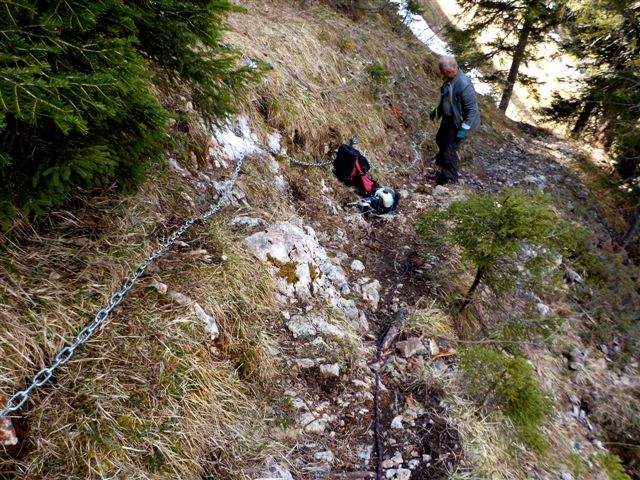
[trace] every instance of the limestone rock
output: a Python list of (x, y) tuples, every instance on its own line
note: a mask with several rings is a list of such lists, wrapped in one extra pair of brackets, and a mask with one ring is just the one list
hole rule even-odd
[(309, 369), (315, 367), (315, 361), (312, 359), (305, 358), (301, 359), (296, 359), (295, 362), (298, 366), (299, 367), (303, 369)]
[(338, 362), (333, 364), (328, 364), (320, 365), (319, 369), (321, 374), (326, 377), (339, 377), (340, 375), (340, 371)]
[(237, 228), (253, 228), (262, 226), (266, 223), (262, 219), (245, 216), (237, 216), (231, 220), (230, 225)]
[(356, 450), (356, 454), (362, 465), (366, 466), (370, 463), (373, 450), (373, 445), (360, 445)]
[(433, 195), (436, 196), (440, 196), (445, 195), (449, 193), (449, 188), (442, 185), (437, 185), (433, 190)]
[(380, 290), (381, 286), (379, 281), (377, 279), (372, 281), (361, 286), (362, 298), (371, 306), (372, 310), (377, 311), (380, 298)]
[(289, 470), (285, 467), (277, 463), (273, 458), (269, 458), (266, 463), (264, 472), (262, 474), (265, 478), (283, 480), (294, 480)]
[(569, 369), (575, 371), (584, 369), (584, 366), (586, 358), (586, 352), (580, 350), (575, 348), (569, 353), (568, 364)]
[(324, 249), (320, 244), (315, 232), (311, 227), (295, 225), (289, 222), (276, 222), (268, 227), (265, 231), (258, 232), (246, 238), (245, 243), (249, 249), (263, 262), (271, 264), (273, 269), (277, 271), (277, 286), (280, 292), (289, 297), (294, 297), (303, 302), (310, 303), (311, 298), (316, 295), (332, 300), (336, 300), (342, 296), (350, 293), (348, 282), (341, 267), (333, 264)]
[(401, 453), (398, 451), (396, 451), (391, 459), (392, 463), (393, 461), (394, 466), (400, 466), (404, 461), (404, 460)]
[(544, 318), (548, 316), (550, 312), (550, 307), (543, 303), (537, 303), (536, 308), (540, 316)]
[(351, 262), (350, 266), (351, 270), (355, 271), (356, 272), (362, 272), (366, 269), (364, 265), (361, 261), (356, 259)]
[(345, 338), (345, 333), (337, 327), (328, 323), (320, 317), (309, 316), (293, 315), (286, 323), (287, 328), (292, 332), (294, 338), (305, 337), (314, 337), (317, 335), (322, 335), (326, 337), (339, 338)]
[(428, 354), (432, 357), (437, 355), (440, 353), (440, 349), (438, 345), (435, 340), (436, 339), (431, 338), (429, 339), (429, 343)]
[(211, 341), (215, 341), (220, 336), (220, 332), (215, 318), (205, 311), (203, 307), (199, 303), (195, 302), (192, 298), (180, 292), (173, 289), (167, 285), (152, 278), (151, 285), (160, 294), (167, 297), (176, 304), (184, 306), (190, 306), (193, 313), (198, 319), (204, 323), (206, 332), (208, 333)]
[(320, 461), (326, 463), (333, 463), (335, 457), (331, 450), (317, 452), (314, 454), (314, 458), (318, 461)]
[(391, 423), (391, 429), (403, 430), (402, 420), (403, 419), (402, 415), (395, 416)]
[(424, 345), (420, 339), (416, 337), (412, 337), (405, 341), (401, 341), (396, 344), (396, 350), (405, 358), (409, 358), (413, 356), (426, 353), (426, 349)]
[(576, 272), (574, 270), (568, 269), (567, 270), (564, 275), (565, 280), (570, 283), (576, 283), (580, 284), (584, 283), (584, 279)]
[(411, 475), (411, 471), (408, 469), (406, 469), (401, 468), (396, 471), (396, 476), (394, 477), (398, 480), (410, 480)]
[(540, 190), (545, 190), (547, 186), (547, 178), (543, 175), (528, 175), (524, 177), (523, 182), (528, 184), (534, 186)]
[(304, 431), (310, 433), (323, 433), (326, 429), (327, 425), (327, 421), (324, 417), (310, 413), (303, 413), (299, 418), (299, 422)]
[[(5, 446), (12, 446), (17, 445), (18, 441), (15, 430), (14, 430), (11, 419), (3, 416), (0, 420), (0, 445)], [(0, 394), (0, 409), (5, 407), (6, 403), (6, 398)]]

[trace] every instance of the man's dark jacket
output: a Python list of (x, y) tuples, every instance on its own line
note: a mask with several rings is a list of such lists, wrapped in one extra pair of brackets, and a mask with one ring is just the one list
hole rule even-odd
[[(475, 130), (480, 124), (480, 116), (475, 91), (472, 83), (468, 76), (460, 69), (456, 76), (451, 80), (445, 81), (440, 91), (449, 96), (450, 102), (452, 106), (454, 124), (458, 129), (471, 130)], [(438, 98), (437, 108), (432, 112), (432, 118), (436, 118), (436, 121), (442, 117), (442, 108), (443, 96), (441, 92)], [(449, 84), (447, 89), (447, 82)]]

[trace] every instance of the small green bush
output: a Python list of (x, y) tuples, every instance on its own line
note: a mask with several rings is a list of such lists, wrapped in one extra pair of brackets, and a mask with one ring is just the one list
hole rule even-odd
[(469, 394), (484, 406), (495, 405), (513, 422), (518, 436), (528, 447), (537, 452), (542, 453), (548, 449), (548, 442), (540, 428), (553, 411), (554, 405), (540, 385), (530, 364), (523, 357), (515, 357), (489, 347), (481, 346), (474, 346), (462, 349), (459, 353), (460, 364), (468, 385)]
[(609, 452), (600, 452), (591, 456), (591, 459), (596, 463), (604, 470), (605, 470), (610, 480), (632, 480), (630, 476), (626, 472), (619, 457)]
[(365, 72), (369, 75), (371, 79), (378, 83), (384, 83), (391, 75), (386, 66), (381, 63), (376, 61), (365, 66)]
[[(501, 263), (519, 253), (524, 244), (533, 245), (544, 245), (554, 225), (547, 198), (539, 194), (531, 194), (525, 191), (513, 189), (500, 194), (490, 194), (486, 193), (470, 196), (462, 200), (454, 202), (444, 211), (432, 211), (418, 220), (417, 229), (420, 235), (436, 250), (442, 249), (442, 244), (451, 244), (458, 248), (463, 261), (472, 263), (476, 270), (475, 281), (467, 294), (463, 309), (469, 302), (474, 292), (481, 282), (487, 283), (497, 291), (509, 290), (515, 280), (513, 270), (501, 268)], [(551, 266), (551, 256), (537, 255), (525, 262), (525, 269), (533, 274), (541, 274)]]
[(585, 227), (577, 225), (567, 221), (558, 223), (551, 237), (554, 249), (562, 255), (564, 260), (574, 269), (585, 278), (592, 282), (601, 283), (605, 280), (606, 274), (602, 259), (597, 255), (593, 233)]
[(406, 5), (407, 11), (415, 15), (422, 15), (425, 11), (419, 0), (407, 0), (407, 4)]

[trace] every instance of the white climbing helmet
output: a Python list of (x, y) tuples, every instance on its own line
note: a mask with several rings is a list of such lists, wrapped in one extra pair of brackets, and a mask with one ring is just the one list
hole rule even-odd
[(394, 191), (388, 187), (384, 187), (376, 190), (374, 195), (381, 199), (382, 203), (385, 208), (390, 208), (394, 203)]

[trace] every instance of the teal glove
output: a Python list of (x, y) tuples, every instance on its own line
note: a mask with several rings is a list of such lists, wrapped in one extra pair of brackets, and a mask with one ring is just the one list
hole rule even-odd
[(457, 133), (457, 138), (462, 139), (466, 138), (466, 133), (468, 132), (464, 129), (459, 129)]

